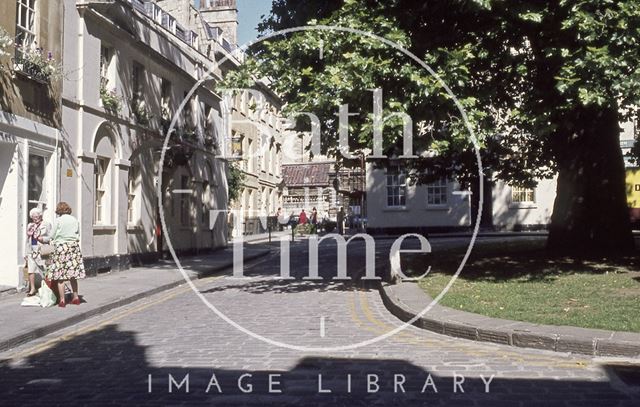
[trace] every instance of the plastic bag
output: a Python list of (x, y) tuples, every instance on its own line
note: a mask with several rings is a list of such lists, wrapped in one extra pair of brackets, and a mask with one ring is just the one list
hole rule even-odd
[(55, 305), (57, 302), (57, 297), (51, 289), (47, 284), (42, 284), (38, 292), (38, 296), (40, 299), (40, 307), (49, 307)]

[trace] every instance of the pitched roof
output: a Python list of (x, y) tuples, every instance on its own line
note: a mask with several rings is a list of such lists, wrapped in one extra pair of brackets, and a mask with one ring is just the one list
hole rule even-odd
[(293, 164), (283, 165), (283, 181), (285, 186), (290, 187), (328, 187), (330, 182), (329, 173), (333, 163), (326, 163)]

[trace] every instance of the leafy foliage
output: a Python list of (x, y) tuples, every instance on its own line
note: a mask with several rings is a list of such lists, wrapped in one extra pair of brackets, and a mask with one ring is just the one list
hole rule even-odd
[[(505, 2), (496, 0), (435, 0), (423, 2), (392, 0), (381, 2), (370, 0), (319, 1), (275, 0), (271, 15), (259, 26), (263, 33), (308, 24), (347, 27), (373, 33), (405, 47), (430, 65), (442, 82), (400, 52), (368, 36), (334, 31), (304, 31), (273, 38), (256, 45), (244, 69), (226, 78), (229, 84), (251, 86), (254, 78), (272, 78), (271, 86), (286, 100), (285, 113), (314, 112), (322, 122), (322, 151), (339, 157), (337, 112), (341, 104), (348, 103), (350, 111), (359, 114), (349, 118), (350, 146), (351, 151), (372, 148), (372, 88), (383, 88), (385, 117), (393, 112), (404, 112), (413, 118), (415, 137), (414, 148), (424, 159), (406, 162), (420, 174), (428, 167), (433, 177), (445, 173), (469, 180), (477, 170), (468, 130), (456, 105), (441, 83), (446, 83), (466, 112), (468, 121), (482, 149), (483, 165), (494, 174), (515, 184), (531, 185), (535, 178), (548, 177), (557, 171), (559, 161), (567, 158), (566, 139), (582, 130), (573, 112), (580, 107), (621, 111), (620, 119), (630, 117), (639, 101), (640, 74), (639, 65), (640, 3), (636, 1), (580, 1), (574, 0)], [(386, 155), (398, 155), (402, 147), (401, 121), (396, 117), (384, 122), (384, 146)], [(309, 122), (299, 116), (296, 129), (309, 130)]]
[(236, 164), (231, 163), (228, 167), (227, 175), (228, 195), (228, 200), (229, 204), (230, 204), (239, 198), (243, 188), (246, 176), (244, 172), (235, 165)]
[(107, 84), (105, 78), (101, 78), (100, 95), (101, 100), (104, 108), (109, 111), (116, 112), (120, 112), (122, 102), (122, 98), (113, 90), (107, 89)]
[(11, 48), (13, 44), (13, 38), (9, 34), (4, 28), (0, 27), (0, 57), (3, 57), (12, 55), (11, 52)]

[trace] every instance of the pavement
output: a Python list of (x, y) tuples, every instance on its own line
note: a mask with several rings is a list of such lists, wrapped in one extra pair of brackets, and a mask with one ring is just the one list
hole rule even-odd
[[(176, 268), (173, 260), (164, 260), (151, 266), (133, 268), (127, 271), (107, 273), (80, 281), (80, 293), (84, 302), (79, 306), (68, 305), (63, 313), (36, 307), (20, 307), (24, 293), (0, 295), (0, 326), (11, 326), (11, 330), (3, 329), (0, 333), (0, 352), (59, 330), (108, 311), (184, 284), (185, 280)], [(492, 318), (436, 305), (413, 323), (414, 326), (449, 336), (484, 342), (489, 342), (518, 347), (600, 356), (640, 357), (640, 334), (562, 326), (550, 326)], [(432, 299), (412, 281), (393, 285), (385, 283), (377, 285), (383, 303), (389, 312), (402, 321), (410, 320), (432, 303)], [(189, 278), (194, 280), (209, 276), (230, 268), (233, 263), (232, 246), (208, 255), (181, 259), (182, 266)], [(245, 262), (266, 256), (272, 250), (267, 244), (271, 240), (276, 246), (281, 236), (290, 236), (290, 230), (245, 236)], [(512, 233), (484, 233), (478, 238), (533, 238), (545, 235), (538, 232)], [(454, 234), (439, 234), (431, 239), (440, 239), (443, 247), (449, 246), (449, 238), (465, 238), (469, 236)], [(297, 238), (298, 244), (306, 238)], [(376, 240), (386, 240), (383, 236)]]
[[(70, 304), (62, 310), (56, 306), (48, 308), (19, 306), (25, 297), (24, 292), (11, 295), (5, 294), (0, 297), (0, 324), (3, 328), (0, 332), (0, 351), (8, 349), (59, 330), (100, 314), (186, 283), (173, 260), (163, 260), (150, 266), (132, 268), (128, 270), (105, 273), (79, 281), (79, 293), (83, 302), (78, 306)], [(190, 279), (196, 280), (222, 271), (231, 267), (233, 263), (233, 251), (231, 246), (206, 255), (181, 259), (181, 265)], [(243, 254), (246, 262), (266, 255), (271, 251), (268, 246), (257, 244), (245, 244)], [(264, 236), (255, 236), (253, 241), (263, 240)]]
[[(417, 314), (424, 314), (412, 322), (415, 326), (441, 334), (477, 341), (490, 342), (518, 347), (575, 353), (596, 356), (616, 356), (640, 358), (640, 333), (622, 332), (564, 326), (554, 326), (499, 319), (453, 309), (436, 304), (432, 305), (433, 300), (414, 282), (403, 282), (395, 285), (383, 283), (379, 288), (384, 304), (390, 312), (403, 321), (412, 321)], [(428, 312), (422, 312), (429, 307)]]
[[(510, 406), (527, 407), (550, 406), (601, 406), (636, 407), (640, 401), (640, 383), (635, 379), (640, 367), (634, 360), (596, 357), (536, 349), (521, 348), (442, 335), (410, 325), (392, 336), (387, 335), (403, 323), (386, 309), (377, 288), (365, 288), (352, 281), (332, 280), (336, 273), (336, 246), (330, 242), (319, 247), (321, 281), (306, 280), (309, 250), (304, 240), (290, 244), (291, 280), (279, 279), (281, 254), (275, 242), (270, 253), (247, 263), (242, 281), (227, 272), (194, 281), (198, 296), (188, 286), (180, 286), (152, 295), (0, 353), (0, 398), (4, 405), (212, 405), (281, 405), (371, 406), (382, 405)], [(364, 264), (364, 243), (353, 242), (348, 255), (348, 271), (353, 273)], [(376, 244), (385, 258), (391, 241)], [(72, 309), (48, 309), (50, 315), (72, 311)], [(212, 312), (213, 305), (220, 314)]]

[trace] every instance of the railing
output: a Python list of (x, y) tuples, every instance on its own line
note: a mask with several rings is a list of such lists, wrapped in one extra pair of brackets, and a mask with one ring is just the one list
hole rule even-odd
[(49, 83), (51, 77), (49, 73), (41, 66), (35, 63), (31, 60), (24, 57), (24, 54), (20, 52), (16, 52), (15, 56), (16, 57), (12, 58), (14, 69), (17, 72), (21, 73), (31, 79), (37, 82), (44, 84)]
[(224, 38), (222, 38), (221, 44), (224, 49), (228, 52), (232, 52), (233, 50), (233, 46), (229, 41)]
[(162, 14), (162, 25), (170, 31), (173, 32), (175, 31), (176, 19), (172, 16), (166, 12)]
[(155, 21), (160, 24), (162, 24), (162, 18), (163, 12), (161, 8), (156, 3), (152, 2), (147, 2), (145, 3), (146, 11), (146, 15), (153, 19)]
[(361, 171), (357, 170), (357, 171), (340, 172), (337, 174), (338, 184), (338, 188), (340, 191), (353, 192), (360, 192), (364, 191), (364, 175)]
[(146, 15), (147, 14), (147, 10), (145, 5), (145, 1), (143, 0), (128, 0), (129, 3), (132, 4), (133, 7), (140, 12)]
[(175, 33), (178, 38), (185, 42), (189, 43), (190, 38), (187, 38), (187, 30), (179, 24), (176, 23), (175, 28)]

